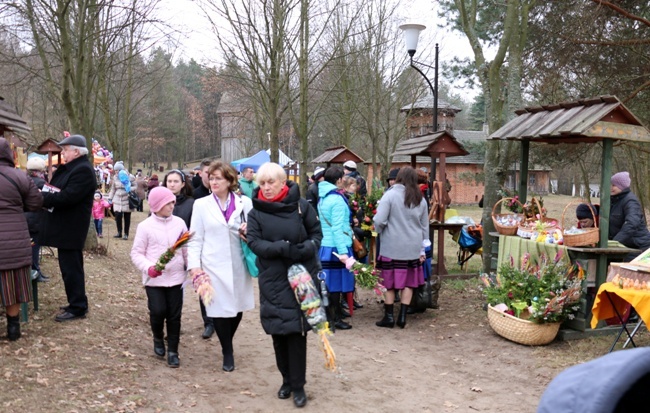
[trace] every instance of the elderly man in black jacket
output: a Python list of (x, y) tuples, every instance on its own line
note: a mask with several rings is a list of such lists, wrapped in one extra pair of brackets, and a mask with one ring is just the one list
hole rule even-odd
[(56, 316), (55, 320), (61, 322), (85, 317), (88, 310), (88, 302), (85, 290), (85, 278), (82, 252), (89, 228), (91, 212), (96, 183), (94, 170), (87, 157), (88, 152), (86, 138), (80, 135), (71, 135), (59, 143), (62, 148), (62, 155), (66, 163), (60, 166), (53, 175), (50, 183), (55, 189), (51, 192), (43, 190), (44, 206), (48, 211), (43, 218), (40, 234), (41, 244), (58, 248), (58, 258), (69, 306), (62, 307), (63, 312)]
[(644, 212), (637, 198), (630, 190), (631, 180), (628, 172), (620, 172), (613, 175), (611, 179), (611, 206), (609, 220), (609, 238), (619, 242), (627, 247), (639, 249), (639, 253), (630, 253), (626, 258), (626, 262), (631, 260), (650, 247), (650, 233), (648, 230)]

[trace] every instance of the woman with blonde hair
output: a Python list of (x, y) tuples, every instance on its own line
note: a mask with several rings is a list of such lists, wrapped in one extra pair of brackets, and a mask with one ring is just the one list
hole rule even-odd
[(204, 271), (209, 277), (215, 292), (213, 302), (205, 304), (207, 316), (211, 318), (222, 348), (223, 362), (222, 369), (228, 373), (235, 369), (233, 345), (233, 338), (241, 320), (243, 312), (254, 308), (253, 282), (244, 263), (244, 258), (240, 240), (240, 232), (246, 229), (246, 216), (253, 207), (249, 198), (236, 195), (238, 184), (236, 171), (228, 164), (218, 160), (209, 165), (208, 174), (212, 195), (195, 200), (190, 227), (194, 235), (188, 245), (188, 267), (191, 275)]
[(311, 329), (305, 318), (287, 278), (288, 269), (292, 264), (300, 263), (307, 269), (315, 282), (320, 266), (317, 255), (322, 236), (320, 224), (315, 211), (306, 199), (301, 198), (298, 185), (288, 180), (284, 169), (275, 163), (264, 163), (257, 172), (258, 187), (253, 190), (253, 210), (249, 215), (246, 237), (251, 249), (257, 256), (261, 323), (266, 333), (272, 336), (277, 366), (282, 376), (282, 385), (276, 395), (281, 399), (288, 399), (293, 392), (294, 405), (302, 408), (307, 402), (304, 386), (306, 382), (306, 334)]

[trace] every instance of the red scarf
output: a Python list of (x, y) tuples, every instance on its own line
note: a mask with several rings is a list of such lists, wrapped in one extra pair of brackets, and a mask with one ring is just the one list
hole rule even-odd
[(265, 198), (261, 189), (258, 193), (258, 198), (261, 200), (268, 202), (278, 202), (284, 199), (287, 195), (289, 191), (289, 187), (285, 184), (277, 195), (273, 198), (269, 200), (269, 199)]

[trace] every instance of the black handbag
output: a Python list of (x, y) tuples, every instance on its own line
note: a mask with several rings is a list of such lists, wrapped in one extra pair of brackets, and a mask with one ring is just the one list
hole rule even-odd
[(129, 209), (137, 209), (140, 203), (140, 198), (135, 191), (136, 190), (133, 190), (128, 193)]

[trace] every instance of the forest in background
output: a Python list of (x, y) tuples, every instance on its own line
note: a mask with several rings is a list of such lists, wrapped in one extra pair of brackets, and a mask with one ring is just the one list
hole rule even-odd
[[(37, 143), (68, 130), (94, 138), (128, 163), (147, 161), (175, 166), (207, 156), (220, 156), (222, 126), (218, 115), (224, 95), (241, 107), (250, 126), (243, 150), (249, 154), (270, 146), (274, 156), (280, 148), (310, 171), (309, 161), (328, 146), (347, 145), (369, 162), (380, 163), (384, 173), (390, 166), (390, 155), (399, 141), (405, 137), (404, 116), (398, 109), (428, 94), (427, 84), (408, 65), (397, 10), (410, 6), (408, 1), (390, 0), (198, 0), (205, 15), (212, 18), (215, 49), (228, 58), (213, 65), (174, 60), (176, 32), (172, 24), (156, 18), (159, 0), (11, 0), (0, 3), (0, 95), (15, 106), (33, 130), (31, 141)], [(636, 1), (565, 0), (442, 0), (426, 19), (462, 33), (472, 46), (473, 58), (441, 62), (440, 98), (463, 109), (456, 123), (456, 129), (480, 129), (484, 121), (492, 132), (512, 118), (517, 108), (609, 94), (618, 96), (646, 126), (650, 120), (650, 4)], [(533, 148), (533, 161), (547, 164), (574, 182), (591, 182), (599, 173), (599, 146), (542, 146)], [(626, 143), (616, 146), (614, 166), (618, 170), (630, 169), (643, 204), (648, 205), (650, 190), (643, 184), (650, 174), (647, 145)], [(496, 200), (496, 192), (518, 154), (510, 143), (485, 144), (487, 203)], [(478, 85), (482, 93), (472, 102), (466, 102), (463, 92), (454, 86), (464, 83)], [(433, 65), (433, 46), (423, 43), (415, 59)], [(433, 70), (424, 68), (430, 80)]]

